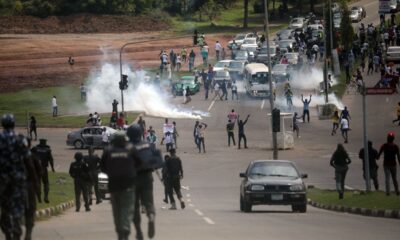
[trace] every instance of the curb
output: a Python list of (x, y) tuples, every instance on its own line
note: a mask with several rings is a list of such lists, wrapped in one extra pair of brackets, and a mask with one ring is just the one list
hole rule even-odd
[(326, 205), (313, 201), (309, 198), (307, 201), (309, 205), (318, 208), (333, 211), (339, 212), (343, 212), (353, 214), (368, 216), (375, 217), (389, 218), (400, 219), (400, 210), (392, 210), (388, 209), (384, 210), (380, 209), (371, 209), (355, 207), (346, 207), (338, 205)]
[(65, 202), (53, 207), (43, 209), (39, 210), (36, 211), (35, 216), (37, 218), (50, 217), (60, 213), (74, 206), (75, 204), (73, 200), (70, 201), (66, 202)]

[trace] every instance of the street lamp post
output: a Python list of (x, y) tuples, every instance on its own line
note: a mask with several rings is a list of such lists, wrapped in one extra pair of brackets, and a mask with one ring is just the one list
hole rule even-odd
[[(264, 0), (265, 20), (265, 35), (267, 48), (268, 66), (268, 71), (267, 78), (269, 82), (270, 90), (270, 100), (271, 122), (271, 127), (272, 129), (274, 119), (273, 117), (274, 101), (273, 96), (273, 92), (272, 94), (273, 88), (271, 74), (272, 67), (271, 66), (271, 60), (269, 44), (269, 28), (268, 17), (267, 0)], [(277, 137), (277, 133), (272, 130), (272, 134), (273, 152), (273, 159), (278, 159)]]
[[(324, 33), (324, 60), (323, 58), (324, 64), (323, 74), (324, 86), (325, 100), (325, 104), (329, 103), (328, 102), (328, 90), (327, 73), (327, 58), (326, 60), (327, 54), (327, 46), (326, 41), (327, 43), (327, 39), (326, 30)], [(323, 12), (323, 17), (325, 20), (325, 5), (324, 3)], [(330, 34), (331, 36), (331, 33)]]
[(367, 129), (366, 122), (367, 124), (366, 113), (366, 90), (365, 83), (363, 80), (362, 91), (362, 99), (363, 119), (363, 132), (364, 152), (364, 170), (365, 176), (366, 190), (368, 193), (371, 189), (370, 174), (369, 157), (368, 140), (367, 133)]

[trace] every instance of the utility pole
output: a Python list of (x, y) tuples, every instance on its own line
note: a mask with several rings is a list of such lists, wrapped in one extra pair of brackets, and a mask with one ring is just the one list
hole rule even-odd
[(362, 93), (362, 98), (363, 118), (363, 132), (364, 152), (364, 170), (365, 176), (366, 190), (367, 192), (371, 191), (370, 173), (369, 158), (368, 140), (366, 122), (367, 122), (366, 115), (366, 90), (365, 83), (363, 80)]
[[(326, 42), (327, 39), (326, 32), (324, 32), (324, 60), (323, 58), (324, 63), (323, 76), (324, 86), (325, 100), (325, 104), (329, 103), (328, 102), (328, 90), (327, 73), (327, 62), (326, 58), (327, 54), (327, 46)], [(325, 4), (324, 2), (323, 11), (323, 19), (325, 19)]]
[[(269, 81), (270, 91), (270, 95), (269, 99), (270, 101), (271, 121), (271, 129), (272, 129), (273, 123), (273, 117), (274, 101), (272, 91), (273, 91), (273, 87), (271, 73), (272, 68), (271, 63), (270, 49), (269, 36), (269, 26), (268, 17), (267, 0), (264, 0), (265, 20), (265, 34), (267, 49), (268, 65), (268, 69), (267, 80)], [(272, 130), (272, 136), (273, 150), (273, 158), (274, 160), (278, 159), (277, 137), (277, 133)]]
[(332, 72), (334, 72), (333, 65), (333, 53), (332, 55), (333, 47), (333, 27), (332, 23), (333, 25), (332, 18), (332, 5), (331, 0), (329, 0), (329, 8), (330, 22), (329, 20), (330, 24), (329, 28), (330, 38), (330, 47), (331, 51), (330, 56), (330, 63)]

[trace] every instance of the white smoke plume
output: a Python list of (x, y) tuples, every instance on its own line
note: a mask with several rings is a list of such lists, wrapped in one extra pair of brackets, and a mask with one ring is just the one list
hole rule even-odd
[[(145, 83), (145, 78), (146, 72), (142, 70), (134, 71), (129, 66), (123, 66), (123, 73), (128, 75), (129, 83), (128, 89), (124, 91), (124, 111), (134, 111), (143, 112), (149, 116), (171, 118), (179, 118), (200, 119), (209, 115), (207, 113), (183, 108), (176, 106), (169, 102), (169, 95), (158, 88), (158, 87)], [(102, 65), (100, 72), (91, 74), (87, 87), (88, 88), (86, 105), (90, 111), (105, 112), (111, 112), (112, 108), (112, 103), (114, 99), (120, 102), (117, 108), (121, 109), (121, 93), (119, 89), (120, 74), (119, 70), (119, 66), (106, 63)]]
[[(313, 67), (311, 69), (303, 68), (297, 71), (292, 72), (290, 78), (290, 83), (292, 87), (293, 88), (297, 89), (306, 90), (319, 89), (319, 85), (323, 80), (323, 71), (320, 69)], [(332, 75), (331, 79), (332, 81), (332, 86), (337, 84), (337, 79)]]

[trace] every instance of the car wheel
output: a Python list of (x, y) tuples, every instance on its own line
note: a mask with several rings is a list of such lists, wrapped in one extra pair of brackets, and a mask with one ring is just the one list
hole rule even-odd
[(292, 211), (295, 212), (299, 211), (298, 210), (298, 206), (296, 205), (292, 205), (291, 208), (292, 206)]
[(299, 204), (298, 209), (300, 213), (305, 213), (307, 210), (307, 204), (302, 204), (304, 205), (300, 205)]
[(244, 211), (244, 203), (242, 197), (240, 197), (240, 211)]
[(243, 200), (243, 206), (244, 212), (245, 212), (247, 213), (252, 211), (252, 205), (245, 200)]
[(74, 143), (75, 150), (76, 149), (82, 149), (84, 145), (82, 141), (80, 140), (76, 140)]

